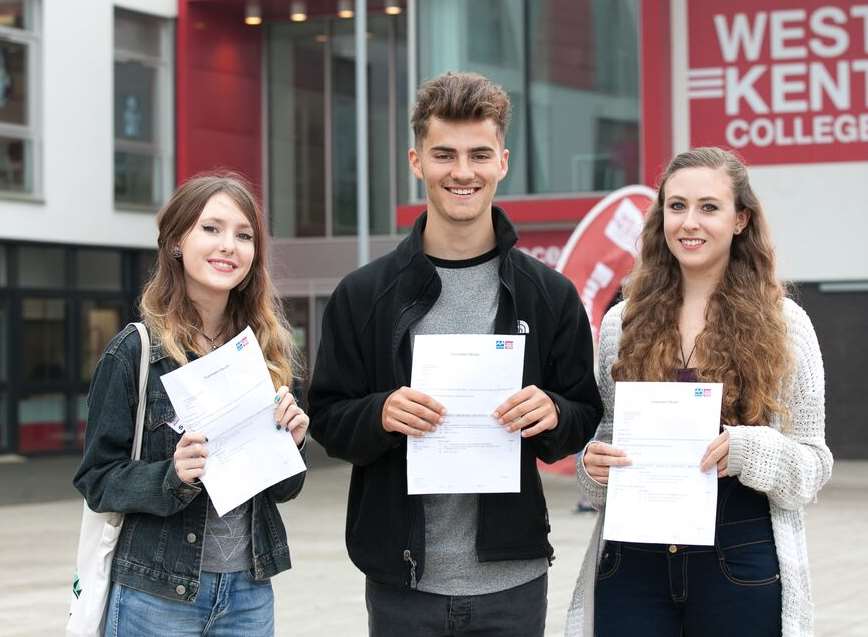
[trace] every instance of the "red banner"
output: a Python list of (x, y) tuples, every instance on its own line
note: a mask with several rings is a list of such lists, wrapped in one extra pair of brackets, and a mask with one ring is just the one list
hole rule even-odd
[(868, 161), (868, 3), (857, 4), (852, 0), (803, 0), (788, 2), (777, 0), (729, 0), (725, 2), (688, 2), (687, 7), (688, 59), (687, 96), (689, 104), (691, 146), (724, 145), (735, 149), (751, 164), (808, 163), (838, 161)]
[(516, 248), (537, 259), (552, 268), (556, 267), (562, 253), (563, 249), (571, 234), (571, 230), (519, 230)]
[(644, 222), (644, 213), (653, 201), (656, 193), (646, 186), (634, 185), (616, 190), (602, 200), (582, 219), (565, 246), (556, 268), (571, 280), (578, 291), (590, 321), (595, 341), (597, 340), (600, 324), (605, 311), (617, 293), (624, 278), (631, 270), (638, 251), (638, 242)]

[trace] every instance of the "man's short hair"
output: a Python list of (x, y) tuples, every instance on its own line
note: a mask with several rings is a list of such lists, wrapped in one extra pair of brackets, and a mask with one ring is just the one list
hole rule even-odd
[(417, 145), (426, 136), (430, 118), (435, 117), (447, 121), (480, 121), (491, 118), (496, 126), (499, 139), (504, 142), (511, 114), (510, 98), (504, 89), (483, 76), (475, 73), (448, 72), (423, 83), (417, 91), (416, 100), (411, 122)]

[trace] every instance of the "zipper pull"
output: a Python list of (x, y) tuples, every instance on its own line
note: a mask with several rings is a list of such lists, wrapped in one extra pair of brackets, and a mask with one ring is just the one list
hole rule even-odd
[(417, 585), (416, 572), (416, 567), (417, 563), (412, 557), (411, 552), (408, 548), (403, 551), (403, 557), (404, 561), (408, 562), (410, 566), (410, 589), (416, 589)]

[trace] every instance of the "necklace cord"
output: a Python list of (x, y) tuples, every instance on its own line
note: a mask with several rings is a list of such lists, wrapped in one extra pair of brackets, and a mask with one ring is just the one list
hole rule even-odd
[(683, 361), (683, 369), (689, 369), (689, 364), (692, 357), (696, 350), (697, 344), (695, 339), (694, 342), (693, 347), (690, 352), (685, 361), (685, 359), (683, 351), (683, 347), (679, 341), (679, 347), (682, 363)]

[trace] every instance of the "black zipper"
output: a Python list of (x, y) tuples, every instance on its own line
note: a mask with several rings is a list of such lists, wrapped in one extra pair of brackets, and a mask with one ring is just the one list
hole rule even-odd
[[(432, 269), (430, 275), (421, 288), (422, 293), (401, 309), (395, 324), (395, 335), (392, 352), (393, 362), (393, 367), (397, 372), (401, 369), (398, 360), (403, 339), (412, 326), (418, 319), (409, 321), (406, 326), (402, 325), (405, 315), (418, 306), (436, 275), (436, 270)], [(407, 547), (403, 552), (403, 560), (409, 564), (409, 588), (415, 590), (417, 587), (417, 576), (416, 572), (417, 562), (413, 557), (411, 549), (417, 514), (416, 508), (414, 505), (410, 520)], [(400, 379), (409, 384), (410, 379)]]

